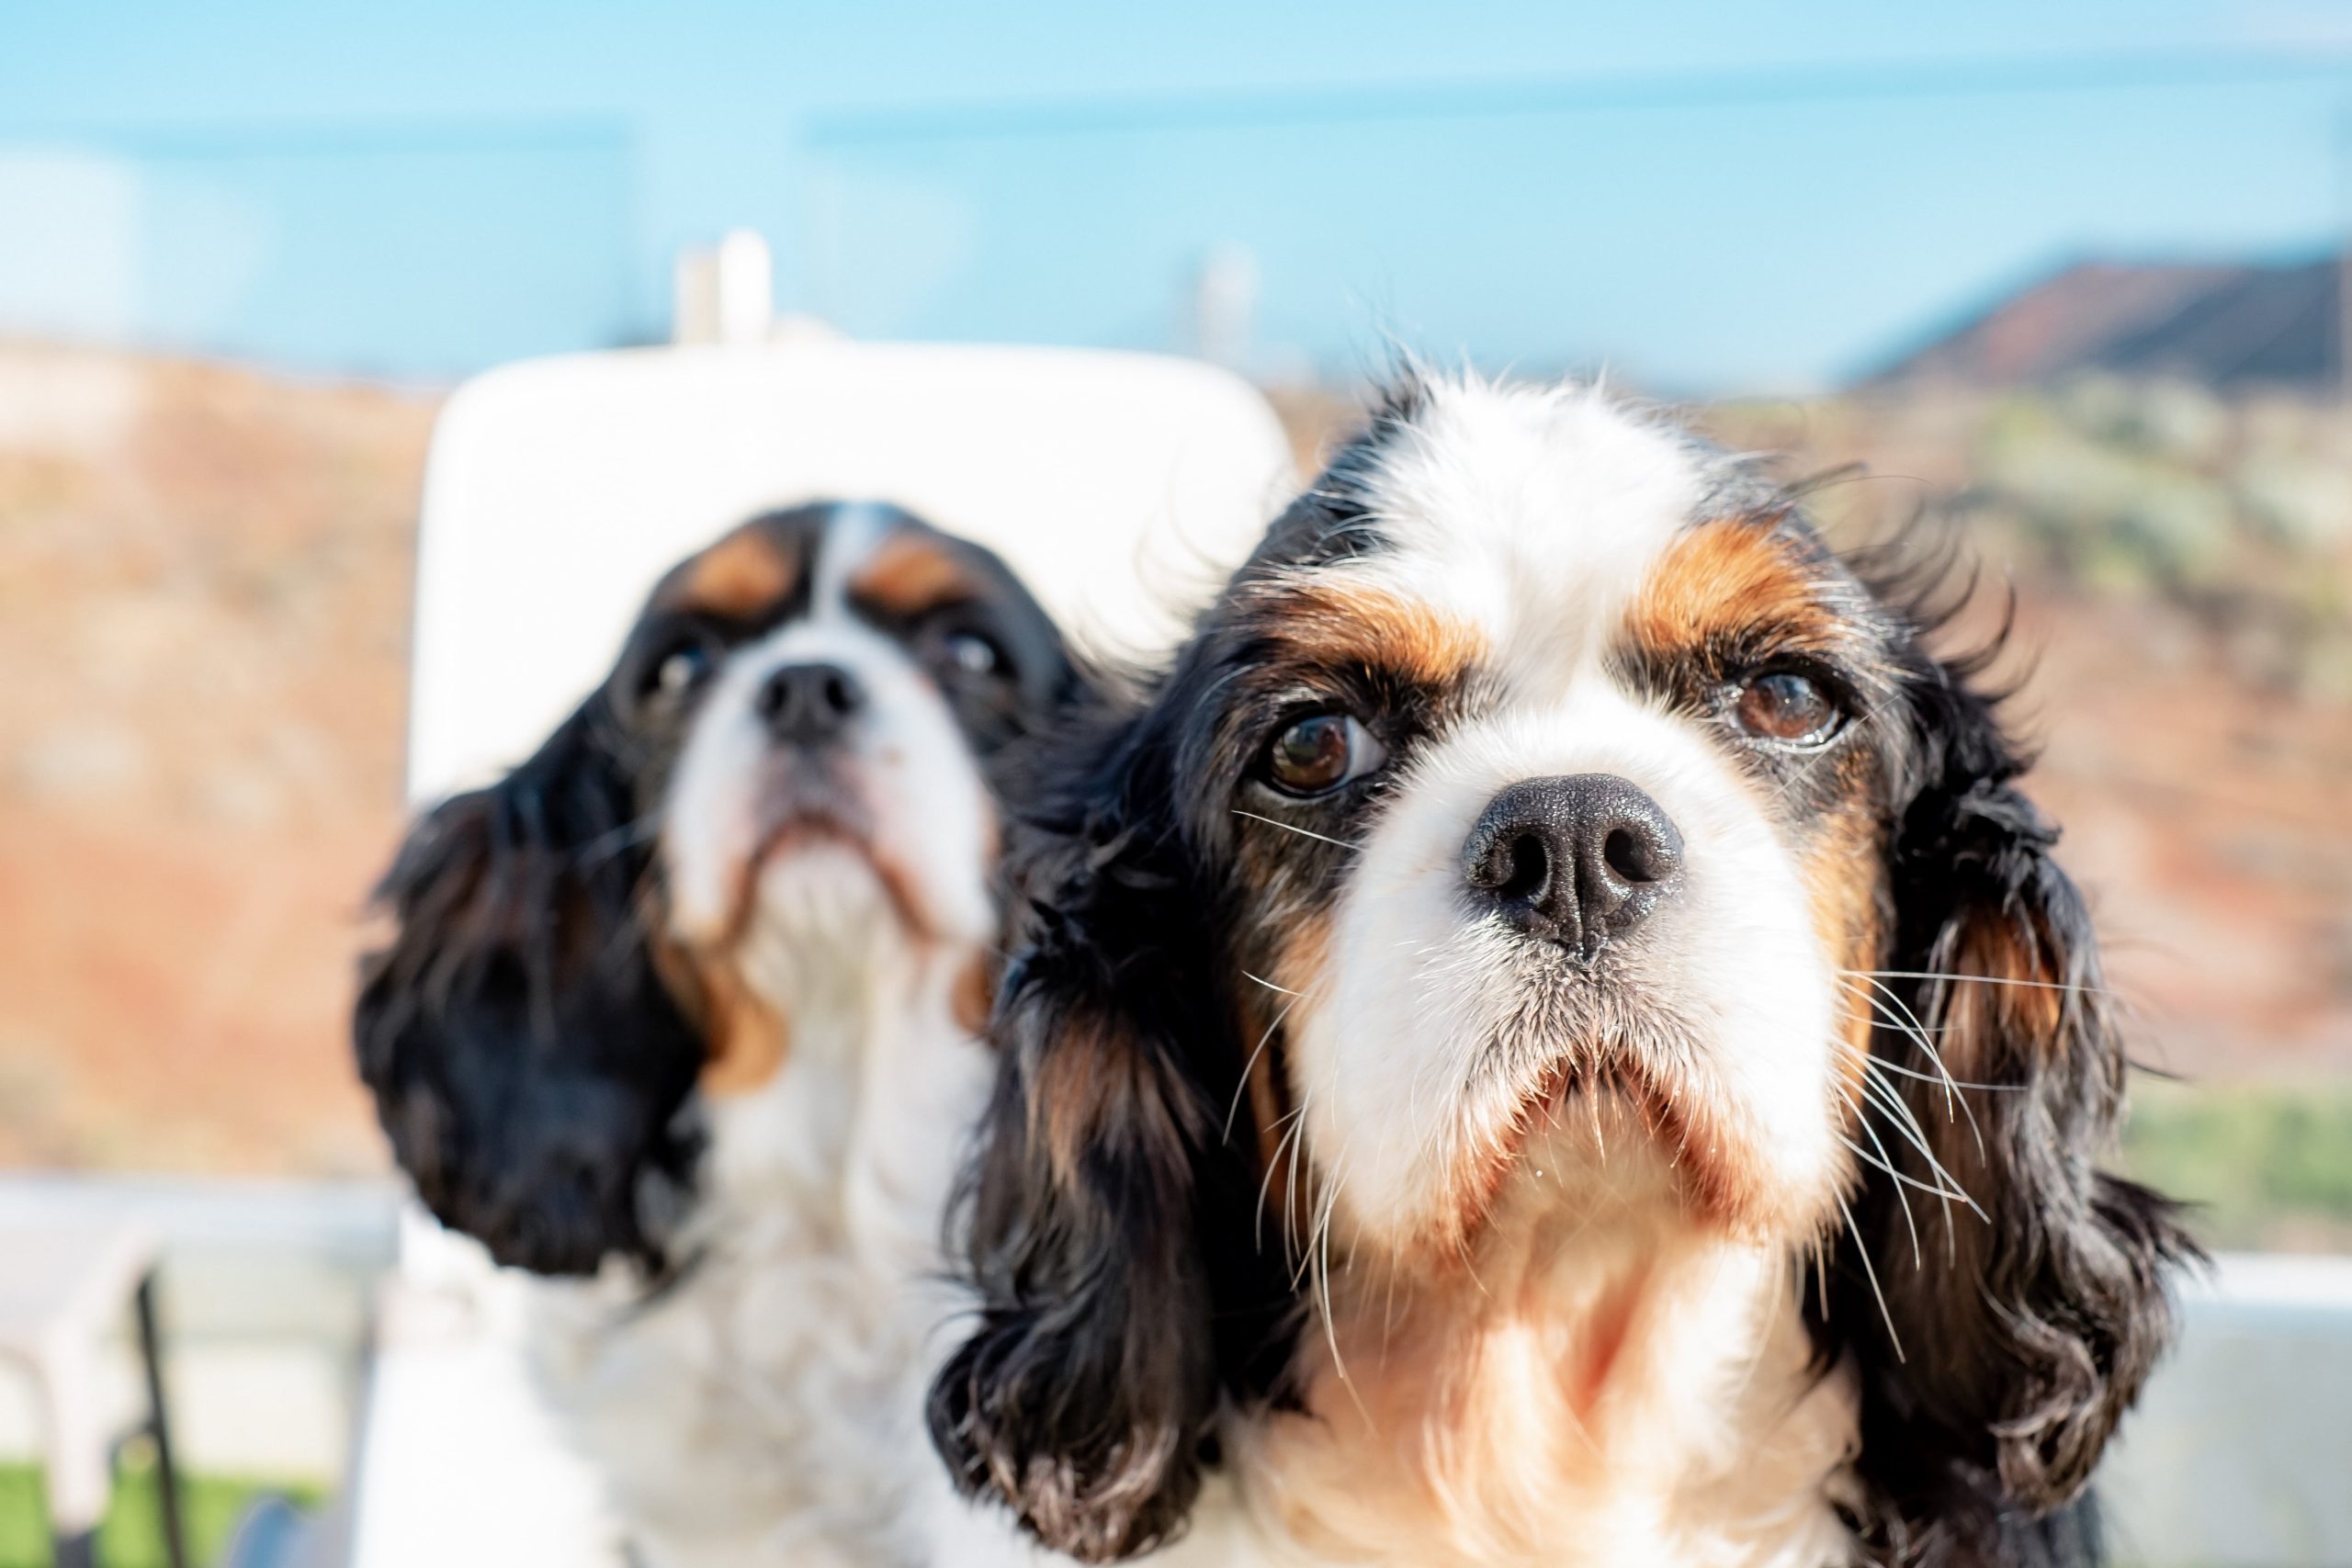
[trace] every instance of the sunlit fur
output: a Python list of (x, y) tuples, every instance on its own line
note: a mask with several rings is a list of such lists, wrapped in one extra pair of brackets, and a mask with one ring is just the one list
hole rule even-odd
[[(921, 1389), (958, 1294), (942, 1281), (944, 1201), (991, 1068), (977, 1030), (1000, 941), (999, 793), (1006, 748), (1068, 701), (1074, 680), (1052, 626), (993, 558), (886, 507), (832, 504), (758, 519), (679, 567), (654, 592), (611, 677), (538, 755), (496, 786), (445, 803), (422, 822), (385, 889), (401, 928), (371, 963), (357, 1023), (362, 1063), (399, 1154), (434, 1211), (508, 1262), (537, 1271), (527, 1341), (537, 1382), (567, 1437), (594, 1462), (632, 1549), (653, 1568), (753, 1563), (909, 1564), (1017, 1553), (1010, 1532), (954, 1498), (934, 1465), (919, 1463)], [(823, 740), (784, 739), (760, 711), (772, 675), (819, 665), (838, 669), (863, 695), (858, 711)], [(985, 638), (998, 663), (982, 670), (961, 637)]]
[[(2094, 1169), (2120, 1102), (2122, 1064), (2081, 900), (2047, 855), (2053, 839), (2010, 782), (2021, 768), (1966, 665), (1938, 661), (1914, 583), (1824, 548), (1792, 497), (1664, 421), (1584, 387), (1525, 388), (1409, 381), (1271, 532), (1166, 671), (1062, 739), (1013, 852), (1035, 899), (995, 1022), (1003, 1066), (972, 1190), (971, 1264), (988, 1310), (933, 1393), (933, 1432), (964, 1484), (1000, 1496), (1047, 1543), (1097, 1561), (1163, 1548), (1170, 1562), (1955, 1564), (2077, 1562), (2096, 1550), (2083, 1483), (2169, 1329), (2162, 1270), (2187, 1249), (2164, 1201)], [(1510, 924), (1465, 884), (1465, 843), (1490, 802), (1523, 781), (1596, 774), (1630, 784), (1679, 830), (1679, 874), (1644, 921), (1582, 960)], [(1314, 799), (1272, 786), (1266, 749), (1301, 713), (1353, 715), (1386, 754), (1376, 772)], [(1846, 716), (1826, 738), (1781, 744), (1735, 721), (1747, 681), (1798, 671)]]

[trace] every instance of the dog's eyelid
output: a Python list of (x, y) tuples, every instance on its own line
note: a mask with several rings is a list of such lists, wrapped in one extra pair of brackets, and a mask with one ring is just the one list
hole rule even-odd
[(1842, 702), (1850, 700), (1858, 685), (1850, 673), (1838, 660), (1808, 649), (1779, 649), (1763, 650), (1725, 666), (1726, 681), (1732, 684), (1776, 674), (1792, 674), (1808, 679)]

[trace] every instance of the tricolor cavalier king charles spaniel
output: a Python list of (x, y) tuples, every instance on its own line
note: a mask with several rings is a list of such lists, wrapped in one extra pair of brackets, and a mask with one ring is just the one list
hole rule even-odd
[(1423, 379), (1406, 385), (1263, 539), (1163, 674), (1057, 741), (1014, 852), (1034, 900), (997, 1005), (1001, 1073), (972, 1185), (968, 1249), (985, 1306), (931, 1395), (932, 1431), (963, 1487), (999, 1495), (1044, 1542), (1094, 1562), (1153, 1551), (1182, 1563), (1971, 1565), (2079, 1563), (2098, 1551), (2085, 1483), (2169, 1334), (2166, 1272), (2192, 1251), (2165, 1200), (2096, 1168), (2120, 1109), (2126, 1064), (2083, 899), (2060, 867), (1975, 663), (1930, 652), (1919, 585), (1826, 549), (1790, 495), (1679, 431), (1595, 391)]
[(528, 760), (496, 784), (445, 801), (417, 826), (380, 889), (397, 932), (366, 964), (356, 1024), (359, 1061), (398, 1156), (431, 1211), (504, 1262), (534, 1272), (534, 1370), (568, 1434), (598, 1467), (636, 1549), (651, 1564), (930, 1562), (942, 1528), (968, 1559), (989, 1537), (923, 1451), (921, 1412), (933, 1332), (956, 1303), (940, 1290), (942, 1215), (991, 1072), (979, 1031), (1001, 939), (1000, 793), (1007, 748), (1072, 698), (1075, 676), (1054, 625), (996, 557), (886, 506), (829, 503), (759, 517), (681, 565), (656, 587), (610, 675)]

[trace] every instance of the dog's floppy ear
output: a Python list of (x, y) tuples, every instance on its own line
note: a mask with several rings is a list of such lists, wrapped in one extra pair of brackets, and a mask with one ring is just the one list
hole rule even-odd
[(2104, 1445), (2172, 1334), (2166, 1271), (2196, 1253), (2167, 1200), (2098, 1168), (2121, 1107), (2126, 1060), (2085, 900), (2051, 853), (2057, 837), (2013, 782), (2024, 767), (2001, 732), (1989, 700), (1968, 689), (1971, 669), (1923, 662), (1911, 685), (1911, 781), (1891, 843), (1893, 932), (1876, 991), (1876, 1056), (1903, 1069), (1900, 1093), (1936, 1166), (1894, 1131), (1883, 1140), (1914, 1182), (1964, 1190), (1977, 1210), (1911, 1189), (1919, 1237), (1916, 1253), (1894, 1182), (1871, 1180), (1854, 1207), (1863, 1258), (1844, 1243), (1838, 1261), (1840, 1337), (1858, 1351), (1863, 1381), (1861, 1476), (1874, 1495), (1871, 1525), (1893, 1562), (2034, 1562), (2087, 1522), (2061, 1513), (2080, 1495)]
[(970, 1179), (966, 1247), (982, 1301), (973, 1334), (938, 1376), (929, 1407), (933, 1438), (963, 1489), (1001, 1497), (1045, 1544), (1090, 1562), (1133, 1556), (1177, 1535), (1198, 1489), (1202, 1450), (1223, 1392), (1249, 1381), (1277, 1292), (1249, 1244), (1255, 1179), (1223, 1122), (1241, 1067), (1223, 1013), (1210, 916), (1178, 844), (1164, 751), (1151, 740), (1148, 716), (1069, 744), (1087, 775), (1015, 841), (1013, 874), (1027, 906), (992, 1025), (1001, 1064)]
[(364, 959), (354, 1028), (359, 1065), (398, 1159), (435, 1216), (481, 1240), (499, 1261), (556, 1275), (593, 1272), (608, 1255), (661, 1267), (661, 1231), (691, 1181), (696, 1137), (679, 1114), (705, 1056), (702, 1038), (660, 976), (648, 917), (651, 852), (630, 784), (616, 759), (614, 722), (599, 694), (562, 724), (538, 752), (494, 786), (448, 799), (415, 827), (377, 893), (397, 927), (389, 945)]

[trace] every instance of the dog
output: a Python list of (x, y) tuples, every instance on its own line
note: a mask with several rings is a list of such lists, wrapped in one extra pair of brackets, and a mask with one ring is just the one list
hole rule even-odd
[(1977, 660), (1930, 652), (1937, 591), (1896, 552), (1841, 560), (1807, 524), (1799, 495), (1601, 389), (1413, 377), (1275, 524), (1160, 676), (1094, 711), (1052, 749), (1016, 852), (1032, 898), (997, 1005), (1000, 1075), (969, 1189), (968, 1267), (983, 1306), (931, 1394), (933, 1436), (963, 1488), (1003, 1502), (1040, 1540), (1087, 1561), (1389, 1564), (1960, 1565), (2078, 1563), (2098, 1551), (2086, 1480), (2170, 1333), (2167, 1276), (2194, 1253), (2168, 1201), (2096, 1168), (2122, 1101), (2126, 1058), (2083, 898), (2058, 865)]
[(355, 1025), (358, 1062), (399, 1162), (433, 1213), (533, 1280), (529, 1341), (537, 1381), (568, 1437), (595, 1465), (633, 1551), (653, 1566), (929, 1562), (935, 1529), (984, 1541), (924, 1449), (920, 1416), (930, 1334), (956, 1303), (939, 1286), (946, 1197), (991, 1076), (981, 1029), (1001, 937), (999, 851), (1007, 755), (1074, 698), (1078, 676), (1055, 625), (998, 558), (892, 507), (848, 502), (808, 505), (749, 521), (662, 579), (604, 682), (503, 781), (439, 804), (414, 828), (379, 891), (396, 929), (364, 965)]

